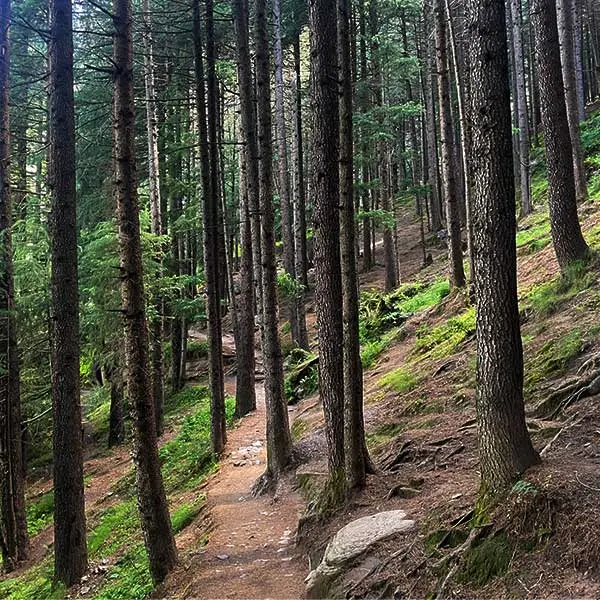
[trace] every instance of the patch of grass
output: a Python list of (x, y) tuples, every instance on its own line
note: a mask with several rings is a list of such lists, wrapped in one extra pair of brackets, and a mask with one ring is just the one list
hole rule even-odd
[(168, 397), (165, 403), (165, 416), (173, 416), (173, 415), (197, 406), (205, 402), (209, 394), (209, 389), (205, 386), (187, 386), (175, 394)]
[(417, 355), (424, 357), (435, 358), (443, 358), (449, 356), (454, 353), (459, 344), (467, 337), (475, 332), (475, 308), (471, 307), (461, 314), (455, 317), (450, 318), (444, 323), (436, 327), (431, 328), (425, 324), (420, 326), (417, 330), (417, 338), (414, 351)]
[(148, 561), (143, 543), (138, 544), (127, 552), (115, 565), (110, 568), (105, 577), (106, 584), (93, 596), (93, 600), (142, 600), (148, 596), (154, 587), (149, 572)]
[(570, 361), (581, 353), (584, 343), (584, 337), (580, 329), (574, 329), (561, 337), (548, 342), (530, 359), (525, 361), (525, 390), (530, 394), (540, 382), (550, 376), (554, 376), (564, 373)]
[(97, 522), (88, 535), (88, 551), (91, 558), (102, 558), (111, 555), (130, 539), (140, 535), (140, 522), (136, 503), (134, 498), (108, 508), (99, 515)]
[(0, 598), (4, 598), (12, 600), (62, 600), (66, 595), (67, 590), (64, 586), (53, 582), (53, 568), (51, 560), (45, 560), (44, 562), (26, 571), (21, 577), (6, 579), (0, 582)]
[(516, 240), (517, 247), (522, 254), (529, 254), (534, 253), (548, 246), (551, 242), (549, 221), (548, 223), (547, 221), (533, 226), (527, 229), (523, 229), (517, 233)]
[(54, 498), (53, 489), (35, 498), (35, 502), (28, 504), (26, 509), (28, 533), (30, 537), (35, 536), (47, 527), (53, 522)]
[(90, 425), (92, 430), (94, 439), (98, 440), (107, 439), (109, 430), (110, 400), (110, 387), (107, 385), (94, 388), (86, 400), (85, 407), (87, 410), (86, 418)]
[(291, 435), (293, 441), (298, 441), (308, 429), (308, 425), (306, 421), (297, 417), (293, 422), (291, 428)]
[(206, 494), (201, 494), (196, 500), (195, 502), (187, 504), (183, 504), (175, 509), (171, 513), (171, 520), (173, 531), (176, 534), (184, 529), (193, 522), (193, 521), (199, 513), (206, 499)]
[(594, 280), (593, 274), (588, 270), (586, 264), (582, 262), (578, 262), (573, 264), (565, 273), (550, 281), (532, 287), (526, 297), (526, 302), (533, 311), (540, 316), (548, 316), (555, 312), (563, 303), (570, 300), (582, 291), (588, 288), (593, 284)]
[(508, 570), (514, 551), (505, 533), (501, 533), (486, 538), (478, 544), (473, 546), (466, 555), (463, 563), (457, 574), (457, 581), (470, 584), (478, 587), (482, 587), (495, 577), (502, 575)]
[(414, 389), (419, 384), (419, 377), (413, 373), (409, 372), (405, 368), (401, 367), (388, 373), (380, 378), (378, 385), (400, 394), (408, 392)]
[(203, 358), (208, 356), (208, 341), (192, 340), (187, 342), (186, 352), (187, 351), (188, 358), (193, 359), (198, 359)]
[(363, 369), (367, 369), (373, 367), (380, 355), (390, 346), (392, 342), (398, 339), (402, 330), (397, 328), (383, 335), (378, 339), (367, 342), (361, 346), (361, 360)]

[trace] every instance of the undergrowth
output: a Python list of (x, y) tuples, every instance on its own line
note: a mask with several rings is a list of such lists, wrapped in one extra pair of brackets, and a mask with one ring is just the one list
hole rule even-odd
[(402, 367), (401, 367), (387, 373), (387, 374), (380, 378), (379, 385), (399, 394), (408, 392), (414, 389), (419, 384), (419, 377)]

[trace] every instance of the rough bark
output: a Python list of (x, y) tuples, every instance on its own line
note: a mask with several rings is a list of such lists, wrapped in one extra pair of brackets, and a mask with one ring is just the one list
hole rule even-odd
[(2, 541), (2, 559), (5, 570), (10, 571), (18, 562), (27, 558), (29, 547), (25, 509), (24, 478), (21, 432), (20, 376), (16, 326), (11, 229), (12, 225), (12, 202), (10, 184), (10, 147), (11, 141), (9, 111), (10, 23), (11, 4), (8, 0), (0, 6), (0, 233), (2, 244), (0, 250), (0, 469), (2, 476), (0, 483), (0, 537)]
[[(142, 10), (143, 14), (144, 66), (147, 144), (148, 148), (148, 177), (150, 201), (151, 225), (151, 230), (154, 235), (161, 236), (163, 232), (162, 227), (160, 177), (158, 142), (158, 115), (155, 82), (154, 49), (149, 0), (143, 0)], [(153, 302), (156, 313), (151, 324), (152, 385), (157, 431), (160, 436), (163, 427), (164, 377), (163, 334), (164, 329), (163, 316), (163, 303), (161, 298), (155, 297)], [(162, 263), (162, 255), (157, 258)]]
[(160, 466), (152, 389), (149, 373), (149, 339), (146, 319), (136, 174), (135, 137), (135, 114), (133, 76), (132, 0), (113, 0), (114, 48), (113, 52), (114, 74), (113, 128), (114, 134), (114, 182), (116, 199), (125, 336), (128, 396), (133, 409), (134, 427), (133, 456), (135, 466), (138, 506), (152, 580), (156, 584), (162, 582), (175, 565), (177, 557)]
[(515, 196), (512, 154), (512, 132), (504, 0), (470, 0), (471, 16), (470, 27), (473, 137), (472, 158), (474, 162), (474, 201), (477, 316), (477, 379), (478, 383), (477, 410), (482, 493), (494, 495), (504, 491), (528, 468), (540, 460), (533, 447), (526, 427), (523, 397), (523, 360), (517, 294), (515, 227)]
[(110, 388), (110, 402), (109, 423), (108, 446), (110, 448), (125, 442), (125, 431), (124, 386), (123, 375), (120, 369), (116, 367), (113, 367), (108, 370), (108, 380)]
[(263, 356), (265, 375), (264, 387), (267, 416), (267, 473), (274, 481), (289, 464), (291, 455), (291, 440), (287, 410), (283, 387), (283, 361), (279, 337), (275, 250), (273, 194), (271, 105), (270, 98), (269, 39), (267, 29), (266, 0), (256, 0), (255, 11), (256, 76), (257, 99), (259, 164), (262, 259), (262, 297), (263, 311), (261, 327)]
[(458, 199), (458, 193), (455, 170), (456, 160), (454, 149), (454, 141), (451, 106), (451, 91), (448, 62), (447, 49), (446, 22), (444, 0), (434, 0), (434, 15), (439, 115), (441, 135), (442, 171), (442, 178), (444, 198), (446, 210), (447, 232), (449, 255), (450, 278), (451, 286), (457, 288), (464, 287), (466, 283), (463, 265), (463, 256), (461, 244), (460, 209)]
[(310, 5), (309, 20), (311, 31), (312, 83), (312, 103), (314, 110), (313, 187), (312, 192), (314, 200), (313, 225), (315, 240), (315, 293), (319, 300), (316, 307), (319, 342), (319, 390), (325, 416), (329, 474), (331, 485), (332, 500), (336, 503), (342, 501), (345, 485), (343, 355), (338, 349), (343, 336), (342, 290), (340, 251), (339, 133), (338, 85), (336, 4), (325, 0), (314, 0)]
[(572, 151), (573, 170), (575, 180), (576, 196), (579, 203), (588, 199), (586, 175), (583, 160), (583, 152), (581, 144), (579, 121), (579, 102), (576, 72), (577, 63), (575, 55), (574, 0), (557, 0), (557, 11), (563, 84)]
[(75, 159), (75, 124), (73, 78), (72, 7), (70, 0), (52, 0), (50, 7), (51, 34), (49, 54), (50, 58), (49, 138), (50, 144), (51, 235), (52, 363), (54, 485), (54, 574), (56, 579), (69, 586), (79, 581), (87, 567), (86, 527), (84, 504), (83, 465), (79, 367), (79, 321), (77, 247)]
[(520, 174), (520, 190), (521, 216), (526, 216), (531, 213), (533, 209), (531, 201), (530, 186), (530, 168), (529, 164), (530, 142), (529, 124), (527, 106), (526, 79), (523, 46), (523, 25), (521, 0), (508, 0), (510, 20), (512, 31), (512, 51), (516, 92), (516, 106), (518, 130), (518, 146), (519, 150), (517, 155)]
[(563, 86), (561, 69), (555, 0), (533, 0), (531, 10), (535, 33), (535, 45), (538, 68), (542, 123), (545, 136), (545, 146), (548, 168), (549, 192), (549, 205), (551, 232), (555, 252), (562, 271), (571, 263), (585, 258), (588, 252), (588, 248), (582, 234), (577, 212), (575, 181), (574, 177), (571, 144), (564, 94), (557, 93)]
[(258, 201), (258, 172), (256, 138), (256, 126), (252, 101), (252, 78), (249, 48), (248, 13), (245, 0), (234, 0), (232, 7), (235, 31), (238, 63), (238, 86), (240, 91), (241, 127), (241, 137), (245, 145), (244, 149), (240, 152), (240, 194), (242, 230), (241, 236), (242, 242), (241, 271), (240, 275), (241, 285), (238, 324), (240, 346), (237, 351), (236, 416), (242, 416), (256, 408), (254, 339), (255, 323), (255, 292), (257, 285), (254, 280), (254, 257), (260, 258), (260, 252), (255, 252), (251, 218), (252, 207), (256, 208)]
[(359, 335), (359, 300), (355, 248), (356, 228), (354, 214), (354, 182), (351, 63), (349, 26), (350, 22), (350, 4), (348, 0), (338, 0), (337, 5), (338, 39), (338, 50), (340, 69), (341, 92), (340, 99), (340, 196), (342, 209), (341, 218), (341, 250), (343, 306), (343, 348), (345, 465), (349, 488), (363, 487), (366, 477), (365, 445), (363, 411), (363, 382)]

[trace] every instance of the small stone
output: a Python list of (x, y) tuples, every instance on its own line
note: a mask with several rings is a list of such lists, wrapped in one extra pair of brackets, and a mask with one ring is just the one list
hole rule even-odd
[(80, 590), (80, 594), (83, 595), (84, 595), (88, 594), (91, 590), (92, 589), (88, 586), (83, 586)]
[(225, 554), (221, 554), (216, 556), (216, 558), (220, 560), (227, 560), (229, 559), (229, 555)]

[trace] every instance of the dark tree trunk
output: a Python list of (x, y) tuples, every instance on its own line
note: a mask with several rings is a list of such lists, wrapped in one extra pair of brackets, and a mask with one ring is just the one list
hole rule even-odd
[(11, 4), (8, 0), (0, 5), (0, 233), (2, 240), (0, 252), (0, 359), (2, 366), (0, 373), (0, 468), (2, 476), (0, 483), (0, 535), (3, 565), (7, 571), (12, 570), (17, 563), (27, 558), (29, 547), (25, 509), (23, 455), (22, 457), (21, 429), (20, 375), (16, 325), (11, 229), (12, 225), (12, 202), (10, 186), (10, 123), (9, 114), (10, 20)]
[(110, 387), (110, 401), (109, 424), (108, 447), (110, 448), (124, 443), (125, 439), (125, 421), (124, 398), (124, 384), (122, 371), (117, 367), (111, 367), (108, 371), (108, 379)]
[(560, 48), (565, 100), (571, 142), (573, 167), (577, 201), (582, 202), (588, 199), (586, 175), (584, 166), (579, 124), (579, 102), (576, 73), (577, 63), (575, 54), (574, 5), (575, 0), (558, 0), (557, 5)]
[(70, 0), (52, 0), (50, 7), (51, 36), (50, 41), (50, 134), (50, 186), (52, 198), (51, 231), (52, 272), (51, 277), (52, 305), (52, 363), (54, 483), (54, 574), (56, 579), (68, 586), (78, 582), (87, 568), (86, 527), (84, 501), (82, 434), (79, 368), (79, 321), (76, 214), (75, 143), (75, 123), (73, 81), (72, 7)]
[(319, 340), (319, 389), (325, 417), (330, 487), (333, 502), (342, 502), (345, 486), (343, 354), (338, 349), (343, 336), (342, 287), (340, 253), (339, 126), (336, 4), (325, 0), (316, 0), (310, 4), (309, 20), (311, 31), (312, 83), (314, 113), (313, 186), (314, 207), (313, 220), (313, 229), (315, 237), (315, 282), (317, 325)]
[(470, 0), (471, 80), (473, 132), (472, 156), (475, 188), (473, 217), (475, 222), (475, 280), (477, 303), (477, 369), (478, 391), (477, 407), (482, 494), (492, 496), (504, 491), (528, 468), (539, 461), (526, 428), (523, 397), (523, 362), (517, 294), (515, 229), (515, 196), (512, 154), (512, 135), (505, 13), (505, 0)]
[(145, 307), (136, 171), (135, 140), (135, 117), (133, 75), (132, 9), (130, 0), (114, 0), (113, 6), (115, 31), (113, 60), (114, 66), (114, 178), (119, 234), (120, 263), (125, 329), (125, 347), (127, 367), (127, 389), (133, 412), (135, 429), (133, 455), (136, 471), (138, 505), (152, 579), (155, 584), (162, 582), (175, 565), (177, 557), (160, 466), (152, 389), (149, 373), (149, 343)]
[(359, 335), (359, 302), (355, 247), (354, 188), (351, 60), (349, 27), (350, 21), (350, 4), (348, 0), (337, 0), (338, 48), (341, 87), (340, 104), (340, 191), (342, 211), (341, 216), (341, 246), (343, 309), (344, 416), (345, 440), (345, 464), (349, 487), (358, 488), (364, 485), (366, 477), (365, 443), (363, 413), (363, 382)]
[(233, 0), (233, 13), (238, 61), (238, 85), (240, 93), (241, 115), (241, 132), (245, 147), (240, 154), (241, 175), (240, 194), (242, 221), (242, 238), (241, 287), (238, 323), (240, 343), (237, 349), (236, 416), (242, 416), (256, 408), (254, 339), (255, 323), (255, 291), (258, 285), (254, 280), (254, 257), (260, 258), (260, 252), (256, 253), (253, 247), (256, 242), (252, 236), (252, 220), (251, 211), (258, 206), (258, 167), (256, 133), (256, 125), (252, 100), (252, 77), (249, 44), (248, 10), (245, 0)]
[(441, 136), (443, 190), (446, 209), (447, 235), (449, 254), (450, 277), (451, 287), (464, 287), (466, 283), (463, 265), (463, 256), (461, 242), (460, 209), (458, 199), (458, 188), (456, 180), (456, 158), (454, 150), (454, 133), (452, 121), (451, 98), (451, 90), (448, 64), (446, 26), (444, 0), (434, 0), (434, 14), (439, 113)]
[(536, 38), (535, 43), (539, 77), (541, 113), (545, 137), (545, 146), (548, 168), (549, 192), (549, 204), (551, 231), (555, 252), (562, 271), (570, 264), (587, 256), (588, 248), (582, 234), (577, 212), (576, 195), (570, 136), (564, 94), (556, 92), (563, 87), (561, 68), (555, 0), (533, 0), (531, 9)]
[(262, 346), (265, 374), (265, 395), (267, 418), (267, 477), (276, 480), (282, 471), (288, 467), (291, 455), (291, 440), (287, 410), (283, 387), (283, 362), (279, 336), (276, 279), (277, 274), (275, 254), (274, 213), (272, 201), (272, 140), (270, 88), (269, 41), (267, 29), (266, 0), (257, 0), (255, 7), (256, 77), (257, 97), (259, 166), (261, 223), (262, 263), (262, 300), (263, 306), (262, 325)]

